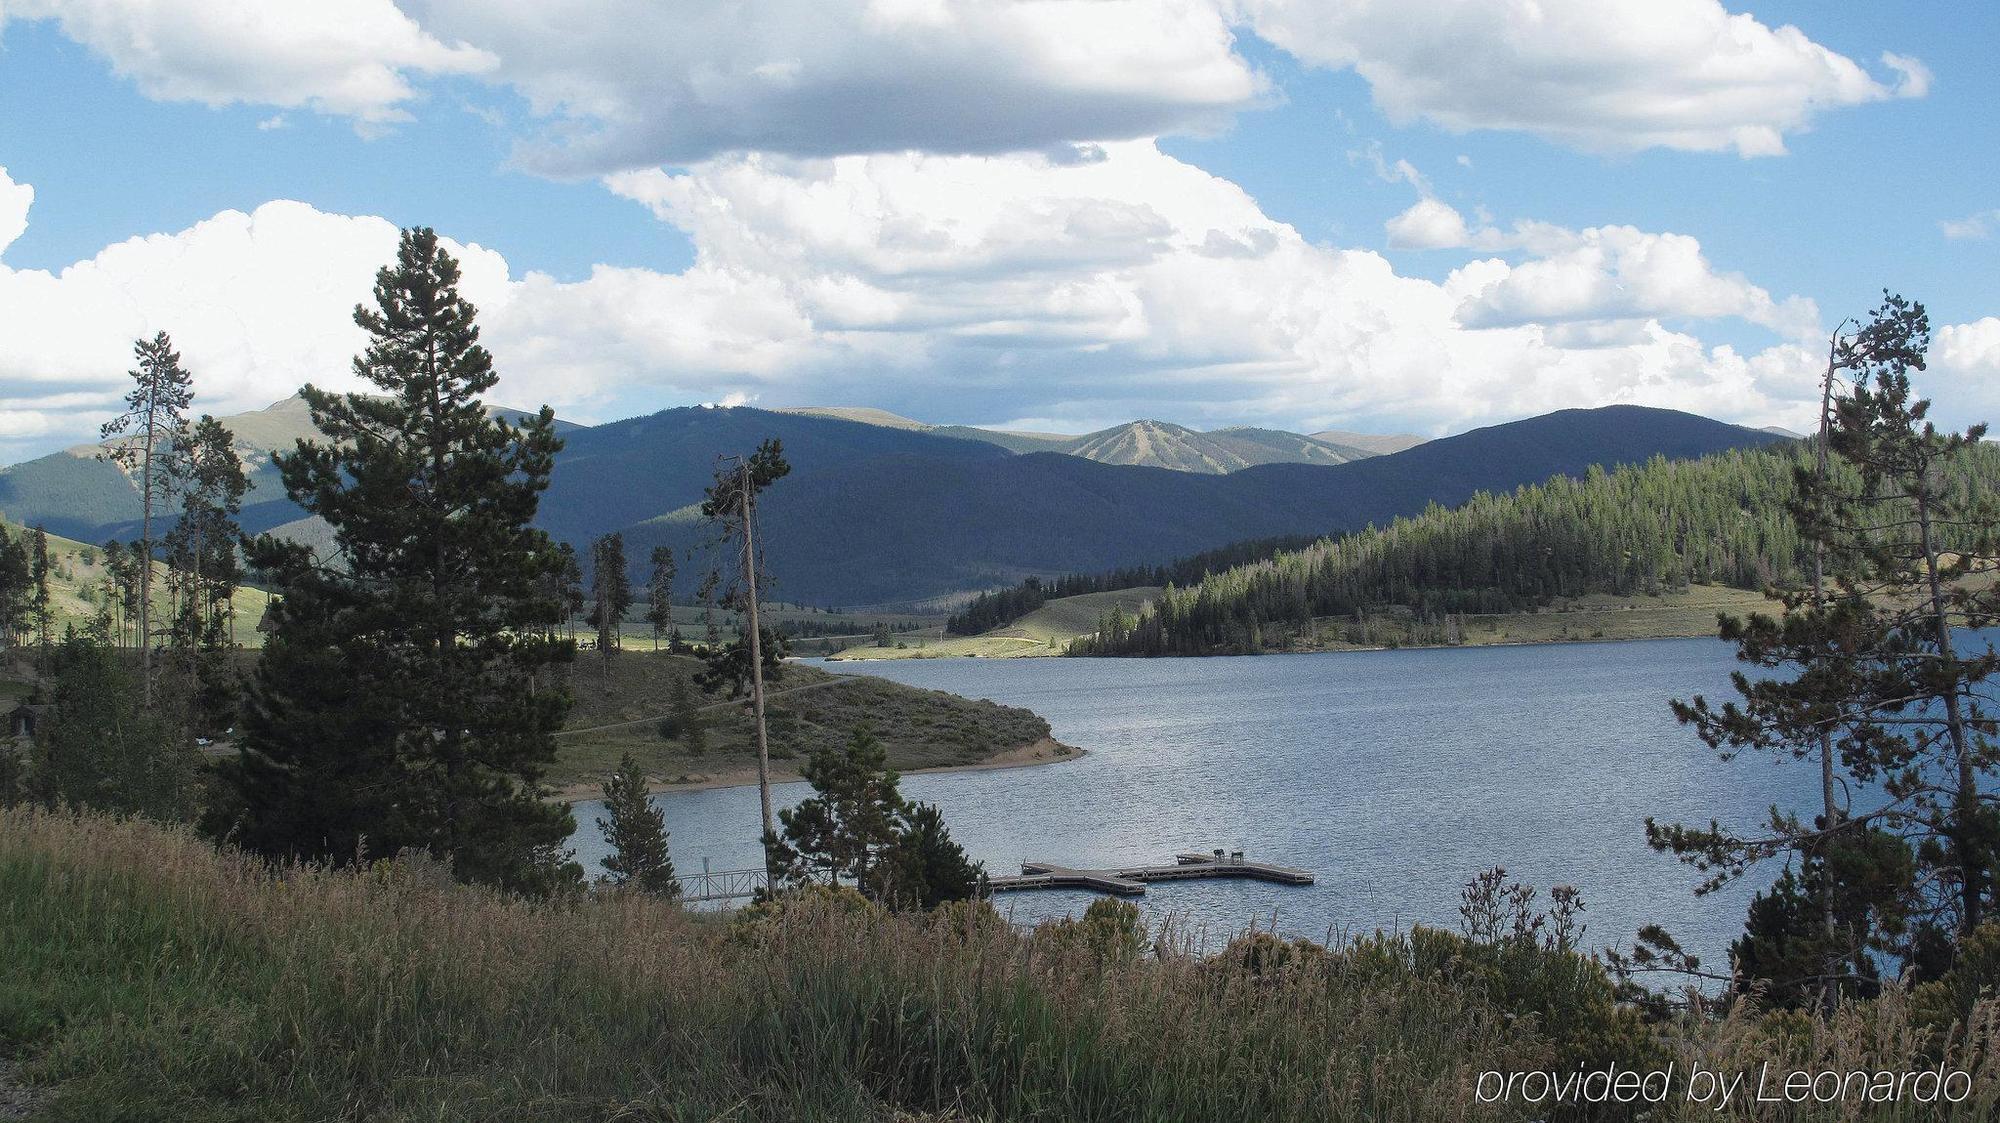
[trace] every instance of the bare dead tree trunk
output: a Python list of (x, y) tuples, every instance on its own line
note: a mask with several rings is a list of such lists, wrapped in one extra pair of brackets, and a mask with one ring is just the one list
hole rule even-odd
[(770, 843), (777, 836), (770, 787), (768, 738), (766, 721), (754, 536), (754, 496), (749, 464), (746, 460), (740, 470), (746, 607), (753, 715), (758, 764), (758, 781), (764, 841), (767, 884), (775, 889), (775, 873)]

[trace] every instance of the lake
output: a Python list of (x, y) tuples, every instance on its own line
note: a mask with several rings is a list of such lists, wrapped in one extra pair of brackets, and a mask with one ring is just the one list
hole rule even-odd
[[(1817, 773), (1813, 763), (1748, 755), (1725, 765), (1670, 716), (1668, 698), (1729, 697), (1734, 650), (1716, 640), (1668, 640), (1197, 659), (953, 659), (824, 664), (835, 672), (865, 674), (1030, 708), (1048, 718), (1057, 739), (1088, 751), (1083, 760), (1047, 766), (905, 777), (905, 794), (941, 806), (955, 838), (994, 872), (1017, 872), (1024, 857), (1083, 867), (1170, 860), (1178, 850), (1244, 849), (1249, 857), (1312, 870), (1318, 884), (1302, 888), (1226, 880), (1155, 885), (1141, 902), (1153, 914), (1169, 913), (1216, 944), (1253, 922), (1312, 937), (1421, 923), (1455, 927), (1461, 885), (1492, 864), (1545, 891), (1558, 883), (1578, 886), (1586, 903), (1590, 943), (1627, 945), (1640, 923), (1659, 922), (1718, 967), (1750, 898), (1777, 870), (1704, 899), (1691, 893), (1700, 875), (1644, 846), (1645, 817), (1755, 828), (1771, 806), (1814, 807)], [(758, 866), (756, 789), (751, 787), (662, 794), (675, 862), (683, 872)], [(1034, 891), (995, 898), (1018, 922), (1082, 911), (1091, 894)], [(575, 848), (594, 872), (604, 850), (594, 803), (578, 804)], [(787, 805), (808, 792), (797, 782), (775, 789)]]

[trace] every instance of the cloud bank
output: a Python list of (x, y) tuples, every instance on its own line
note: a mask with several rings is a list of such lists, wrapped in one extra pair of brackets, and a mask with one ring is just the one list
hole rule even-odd
[[(1444, 430), (1568, 406), (1628, 402), (1674, 406), (1754, 423), (1799, 423), (1812, 402), (1817, 349), (1796, 344), (1818, 330), (1810, 301), (1778, 298), (1707, 263), (1694, 239), (1613, 227), (1552, 235), (1546, 256), (1472, 260), (1439, 282), (1400, 275), (1378, 252), (1317, 244), (1266, 215), (1242, 189), (1140, 141), (1110, 144), (1087, 163), (1030, 156), (878, 155), (809, 160), (745, 154), (682, 171), (613, 176), (608, 185), (687, 233), (698, 251), (682, 273), (603, 266), (576, 283), (511, 270), (497, 249), (457, 246), (503, 379), (496, 398), (597, 420), (680, 402), (750, 400), (767, 405), (859, 400), (942, 421), (994, 422), (1029, 416), (1082, 425), (1148, 413), (1193, 423), (1255, 421), (1291, 426), (1421, 422)], [(10, 402), (10, 440), (83, 430), (107, 412), (123, 386), (131, 339), (168, 329), (197, 373), (201, 408), (223, 412), (266, 405), (306, 382), (349, 387), (348, 360), (362, 340), (348, 317), (396, 242), (391, 223), (281, 201), (111, 247), (58, 273), (0, 268), (0, 391)], [(1730, 319), (1777, 330), (1781, 341), (1750, 355), (1666, 325)], [(25, 197), (8, 179), (0, 201)]]
[(1392, 122), (1426, 121), (1453, 131), (1515, 130), (1591, 151), (1625, 152), (1655, 148), (1770, 156), (1823, 111), (1928, 93), (1931, 76), (1919, 60), (1883, 51), (1876, 74), (1789, 26), (1771, 27), (1710, 0), (1069, 0), (998, 4), (977, 0), (771, 0), (742, 6), (680, 0), (309, 0), (12, 0), (0, 17), (52, 19), (154, 98), (309, 108), (376, 127), (406, 118), (423, 82), (470, 76), (517, 94), (537, 122), (521, 141), (520, 162), (548, 174), (582, 175), (697, 162), (735, 151), (818, 156), (904, 151), (964, 154), (1022, 152), (1219, 128), (1236, 112), (1269, 101), (1266, 81), (1238, 50), (1244, 37), (1259, 38), (1310, 65), (1355, 70)]

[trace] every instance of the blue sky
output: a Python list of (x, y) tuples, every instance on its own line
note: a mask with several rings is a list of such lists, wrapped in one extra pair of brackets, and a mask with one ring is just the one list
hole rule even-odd
[(1947, 420), (1983, 418), (2000, 404), (2000, 157), (1995, 144), (2000, 16), (1986, 6), (1778, 4), (1726, 8), (1706, 0), (1514, 1), (1412, 0), (1396, 5), (1151, 0), (1037, 5), (1032, 14), (938, 0), (790, 6), (732, 21), (698, 5), (358, 0), (337, 18), (283, 3), (284, 19), (245, 18), (247, 0), (10, 5), (0, 33), (0, 462), (87, 437), (117, 394), (132, 337), (172, 331), (218, 413), (267, 404), (306, 382), (349, 386), (350, 308), (403, 224), (430, 224), (462, 246), (509, 400), (593, 421), (698, 401), (877, 405), (928, 420), (1080, 430), (1144, 415), (1190, 424), (1449, 431), (1560, 407), (1636, 400), (1762, 424), (1803, 424), (1826, 332), (1889, 287), (1926, 301), (1940, 330), (1929, 389)]

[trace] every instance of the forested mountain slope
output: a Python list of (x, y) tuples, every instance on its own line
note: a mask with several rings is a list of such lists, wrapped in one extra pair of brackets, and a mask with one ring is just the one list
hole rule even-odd
[[(655, 544), (689, 551), (709, 539), (696, 511), (721, 455), (749, 453), (768, 437), (781, 439), (794, 472), (771, 489), (759, 512), (776, 597), (832, 607), (907, 602), (1012, 584), (1026, 577), (1149, 565), (1250, 539), (1338, 532), (1422, 511), (1429, 503), (1456, 505), (1474, 494), (1654, 456), (1683, 457), (1777, 440), (1768, 434), (1671, 411), (1626, 407), (1567, 411), (1436, 440), (1397, 454), (1338, 464), (1265, 464), (1220, 475), (1104, 463), (1059, 453), (1014, 454), (992, 443), (832, 417), (694, 406), (568, 432), (537, 522), (587, 557), (590, 538), (623, 530), (636, 577)], [(85, 541), (131, 537), (137, 499), (115, 466), (65, 452), (0, 472), (0, 512)], [(251, 533), (288, 525), (310, 540), (313, 530), (275, 489), (267, 468), (245, 507), (243, 523)], [(251, 428), (253, 464), (299, 434), (260, 410), (264, 431)], [(681, 563), (680, 595), (689, 597), (708, 563), (699, 556)]]
[[(1082, 654), (1201, 654), (1258, 650), (1304, 630), (1315, 617), (1338, 617), (1395, 605), (1426, 621), (1452, 614), (1512, 612), (1583, 594), (1641, 594), (1711, 583), (1753, 590), (1797, 578), (1801, 560), (1798, 533), (1786, 506), (1808, 445), (1790, 443), (1765, 449), (1731, 450), (1691, 461), (1656, 457), (1643, 465), (1564, 476), (1508, 492), (1481, 492), (1454, 509), (1434, 505), (1420, 514), (1211, 575), (1193, 586), (1167, 590), (1134, 622), (1119, 621), (1077, 649)], [(1952, 468), (1955, 488), (2000, 487), (2000, 449), (1980, 444)]]
[[(731, 416), (662, 422), (689, 446), (671, 456), (702, 462), (718, 451), (749, 451), (760, 434), (784, 437), (794, 474), (772, 488), (760, 508), (766, 558), (783, 599), (826, 605), (882, 604), (1011, 584), (1030, 574), (1054, 575), (1156, 563), (1247, 539), (1344, 531), (1423, 511), (1428, 504), (1457, 505), (1481, 490), (1497, 490), (1656, 456), (1685, 457), (1773, 442), (1770, 435), (1681, 413), (1634, 406), (1558, 413), (1432, 441), (1402, 453), (1336, 465), (1276, 464), (1213, 476), (1102, 463), (1060, 454), (980, 455), (974, 443), (866, 426), (871, 451), (834, 448), (836, 433), (813, 433), (816, 445), (793, 444), (797, 426), (839, 426), (853, 423), (748, 410), (708, 411)], [(655, 543), (690, 548), (706, 537), (688, 507), (699, 499), (699, 479), (668, 493), (669, 473), (635, 470), (640, 454), (600, 448), (608, 425), (571, 440), (545, 506), (545, 522), (560, 535), (572, 536), (586, 525), (626, 531), (628, 557), (643, 558)], [(619, 526), (618, 519), (651, 505), (654, 515)], [(586, 519), (571, 508), (586, 502), (602, 507)], [(604, 462), (624, 465), (614, 479), (603, 476)], [(893, 436), (910, 444), (889, 449), (875, 443)]]

